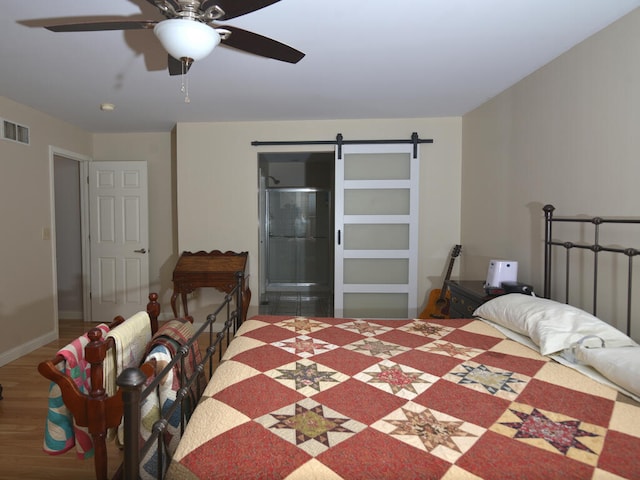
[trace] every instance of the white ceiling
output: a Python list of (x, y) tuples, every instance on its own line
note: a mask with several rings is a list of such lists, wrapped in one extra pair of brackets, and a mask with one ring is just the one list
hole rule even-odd
[[(168, 131), (178, 122), (432, 117), (463, 115), (640, 5), (640, 0), (284, 0), (226, 23), (270, 37), (307, 53), (297, 65), (258, 57), (226, 47), (217, 47), (209, 57), (194, 64), (187, 76), (191, 103), (184, 103), (180, 76), (169, 76), (166, 70), (166, 54), (151, 31), (52, 33), (39, 25), (91, 20), (96, 16), (131, 19), (162, 20), (159, 11), (145, 0), (3, 0), (0, 18), (0, 94), (93, 132)], [(117, 105), (113, 112), (99, 111), (102, 101)]]

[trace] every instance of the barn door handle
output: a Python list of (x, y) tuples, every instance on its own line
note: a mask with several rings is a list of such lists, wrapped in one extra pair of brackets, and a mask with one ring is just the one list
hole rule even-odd
[(145, 248), (141, 248), (143, 249), (134, 250), (135, 253), (140, 253), (144, 254), (148, 252), (146, 250)]

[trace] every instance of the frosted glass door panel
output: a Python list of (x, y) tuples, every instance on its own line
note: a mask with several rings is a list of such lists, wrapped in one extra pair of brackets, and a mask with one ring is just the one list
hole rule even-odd
[(407, 284), (409, 276), (409, 268), (407, 259), (361, 259), (347, 258), (344, 262), (344, 282), (350, 284)]
[(334, 312), (336, 316), (380, 318), (404, 318), (415, 315), (417, 307), (417, 260), (418, 157), (413, 157), (413, 145), (393, 145), (374, 144), (370, 145), (344, 145), (342, 151), (342, 158), (336, 157), (336, 211), (335, 286)]
[(396, 153), (390, 152), (383, 155), (376, 153), (353, 153), (349, 154), (349, 161), (345, 162), (344, 175), (344, 180), (394, 180), (409, 179), (411, 174), (410, 161), (410, 156), (405, 153)]
[(344, 250), (405, 250), (409, 248), (409, 226), (405, 224), (352, 224), (344, 226)]
[(409, 314), (408, 307), (408, 296), (404, 293), (392, 293), (388, 294), (380, 293), (346, 293), (344, 296), (344, 317), (349, 318), (409, 318), (413, 316)]
[(410, 191), (407, 187), (403, 189), (351, 189), (344, 192), (345, 215), (408, 215), (410, 211)]

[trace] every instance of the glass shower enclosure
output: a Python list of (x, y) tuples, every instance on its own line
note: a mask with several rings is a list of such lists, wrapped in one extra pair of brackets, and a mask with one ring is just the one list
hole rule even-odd
[(265, 249), (266, 253), (266, 292), (299, 292), (308, 293), (329, 292), (333, 289), (332, 200), (330, 190), (318, 188), (267, 188), (266, 195)]

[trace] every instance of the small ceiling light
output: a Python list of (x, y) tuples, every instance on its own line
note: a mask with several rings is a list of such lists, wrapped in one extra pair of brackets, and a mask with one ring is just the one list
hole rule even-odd
[(198, 21), (183, 18), (181, 19), (170, 19), (159, 22), (154, 28), (154, 32), (157, 37), (167, 52), (177, 60), (190, 59), (195, 62), (208, 56), (219, 43), (221, 39), (219, 33), (213, 28), (208, 25)]
[(100, 105), (100, 109), (103, 111), (107, 111), (109, 112), (114, 110), (115, 109), (115, 105), (112, 103), (103, 103)]

